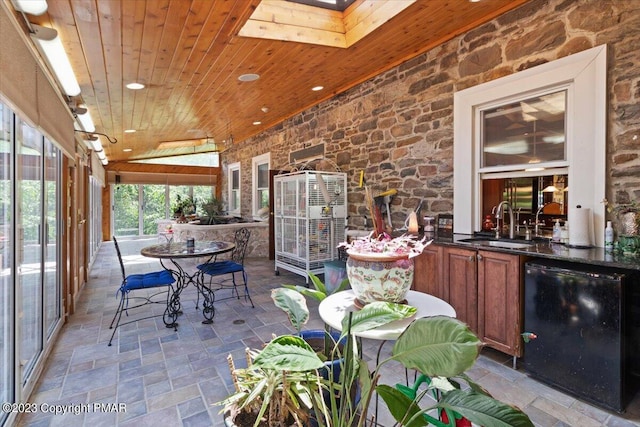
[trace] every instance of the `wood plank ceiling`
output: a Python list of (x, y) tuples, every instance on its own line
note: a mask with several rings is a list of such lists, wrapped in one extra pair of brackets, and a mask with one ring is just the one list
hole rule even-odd
[[(85, 103), (99, 131), (117, 139), (116, 145), (101, 139), (109, 162), (195, 152), (193, 147), (158, 150), (159, 142), (211, 138), (223, 149), (231, 134), (236, 143), (277, 124), (290, 117), (367, 79), (526, 2), (528, 0), (486, 0), (479, 2), (464, 0), (418, 0), (347, 48), (306, 43), (240, 36), (240, 32), (261, 0), (48, 0), (48, 11), (40, 16), (25, 15), (30, 22), (55, 28), (59, 33), (81, 87), (81, 97), (73, 101)], [(261, 75), (257, 81), (243, 82), (237, 78), (247, 72)], [(132, 81), (146, 84), (146, 89), (135, 91), (124, 86)], [(352, 7), (367, 1), (374, 3), (381, 0), (357, 0)], [(320, 91), (311, 91), (317, 85), (325, 87)], [(136, 133), (124, 133), (128, 129), (135, 129)]]

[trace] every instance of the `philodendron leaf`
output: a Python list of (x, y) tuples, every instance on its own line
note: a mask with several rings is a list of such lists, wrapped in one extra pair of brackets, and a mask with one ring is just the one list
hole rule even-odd
[(428, 424), (422, 415), (416, 417), (409, 423), (407, 422), (420, 412), (420, 409), (413, 400), (400, 391), (387, 385), (382, 384), (376, 387), (376, 391), (378, 394), (384, 401), (391, 414), (397, 422), (406, 427), (420, 427), (428, 425)]
[(303, 295), (314, 299), (318, 301), (322, 301), (327, 296), (322, 292), (314, 289), (310, 289), (303, 286), (297, 285), (283, 285), (285, 288), (293, 290), (298, 292)]
[(324, 366), (323, 361), (319, 358), (314, 350), (300, 337), (288, 335), (284, 335), (276, 338), (267, 344), (263, 350), (258, 353), (254, 360), (254, 366), (261, 368), (268, 369), (292, 371), (306, 371), (318, 369)]
[(327, 294), (327, 290), (325, 285), (314, 273), (310, 272), (309, 271), (309, 276), (316, 290), (322, 293), (326, 296)]
[(309, 311), (304, 296), (297, 291), (285, 288), (278, 288), (273, 290), (271, 296), (276, 306), (284, 310), (287, 314), (293, 327), (299, 332), (304, 324), (309, 320)]
[(489, 427), (533, 427), (533, 424), (527, 415), (517, 408), (494, 399), (486, 395), (474, 392), (458, 390), (453, 390), (443, 396), (437, 406), (446, 409), (451, 409), (466, 418), (474, 424)]
[(430, 377), (440, 376), (445, 377), (454, 377), (471, 368), (478, 356), (481, 343), (475, 334), (469, 330), (467, 325), (456, 319), (444, 316), (436, 316), (417, 319), (410, 324), (397, 340), (392, 351), (392, 358), (399, 361), (407, 368), (416, 370)]
[[(417, 309), (407, 305), (378, 301), (367, 304), (360, 310), (353, 313), (351, 320), (351, 332), (352, 334), (369, 330), (389, 323), (398, 320), (408, 318), (416, 314)], [(347, 331), (348, 328), (349, 316), (344, 316), (342, 323), (342, 331)]]

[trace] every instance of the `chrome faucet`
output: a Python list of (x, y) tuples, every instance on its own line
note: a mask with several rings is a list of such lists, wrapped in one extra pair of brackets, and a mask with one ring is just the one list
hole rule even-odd
[(538, 209), (535, 216), (535, 227), (534, 234), (539, 237), (539, 215), (543, 210), (545, 207), (554, 204), (558, 204), (556, 205), (562, 206), (560, 203), (556, 202), (551, 202), (544, 204), (538, 208)]
[(500, 219), (504, 216), (503, 207), (505, 204), (508, 209), (510, 223), (509, 224), (509, 238), (514, 240), (515, 234), (515, 228), (514, 213), (512, 207), (508, 201), (501, 201), (496, 210), (496, 214), (495, 215), (497, 224), (496, 237), (499, 238), (501, 233), (500, 226)]

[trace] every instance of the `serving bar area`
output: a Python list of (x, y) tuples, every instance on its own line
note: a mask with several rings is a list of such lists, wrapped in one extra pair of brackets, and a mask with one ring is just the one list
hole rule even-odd
[(455, 234), (450, 237), (436, 238), (415, 261), (414, 289), (440, 297), (455, 308), (458, 318), (464, 320), (489, 347), (513, 356), (512, 368), (523, 370), (533, 377), (556, 388), (606, 409), (622, 412), (637, 393), (640, 376), (640, 265), (637, 256), (597, 247), (578, 248), (541, 238), (530, 241), (523, 239), (496, 239), (481, 234), (477, 235)]

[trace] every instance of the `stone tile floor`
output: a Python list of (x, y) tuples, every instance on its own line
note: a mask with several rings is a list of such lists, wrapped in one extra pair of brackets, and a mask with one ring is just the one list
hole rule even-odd
[[(230, 353), (240, 362), (246, 347), (257, 348), (274, 334), (290, 333), (291, 329), (284, 313), (274, 306), (270, 298), (270, 290), (284, 283), (303, 284), (303, 277), (283, 271), (276, 277), (273, 262), (265, 259), (247, 259), (246, 264), (255, 308), (245, 301), (233, 299), (217, 303), (213, 325), (202, 325), (202, 314), (196, 307), (197, 294), (193, 288), (187, 288), (182, 296), (184, 314), (180, 318), (177, 332), (163, 325), (161, 318), (143, 320), (120, 328), (111, 347), (106, 346), (111, 334), (109, 325), (117, 304), (115, 293), (120, 283), (120, 272), (113, 243), (104, 242), (90, 271), (89, 281), (78, 302), (77, 311), (63, 328), (30, 402), (60, 405), (79, 413), (54, 414), (39, 412), (17, 420), (18, 426), (211, 426), (223, 426), (220, 407), (212, 405), (226, 396), (232, 388), (226, 357)], [(608, 426), (613, 427), (640, 426), (640, 400), (637, 396), (624, 415), (607, 412), (552, 389), (511, 368), (511, 358), (499, 353), (486, 350), (468, 374), (498, 398), (523, 408), (537, 426)], [(127, 274), (161, 269), (158, 261), (139, 256), (141, 247), (156, 243), (156, 239), (121, 240)], [(390, 364), (383, 370), (382, 383), (393, 384), (404, 381), (404, 369)], [(380, 342), (364, 340), (364, 353), (372, 365)], [(315, 304), (309, 302), (312, 316), (308, 328), (322, 328)], [(378, 423), (385, 426), (392, 426), (390, 415), (381, 409)], [(383, 349), (383, 358), (392, 346), (388, 344)]]

